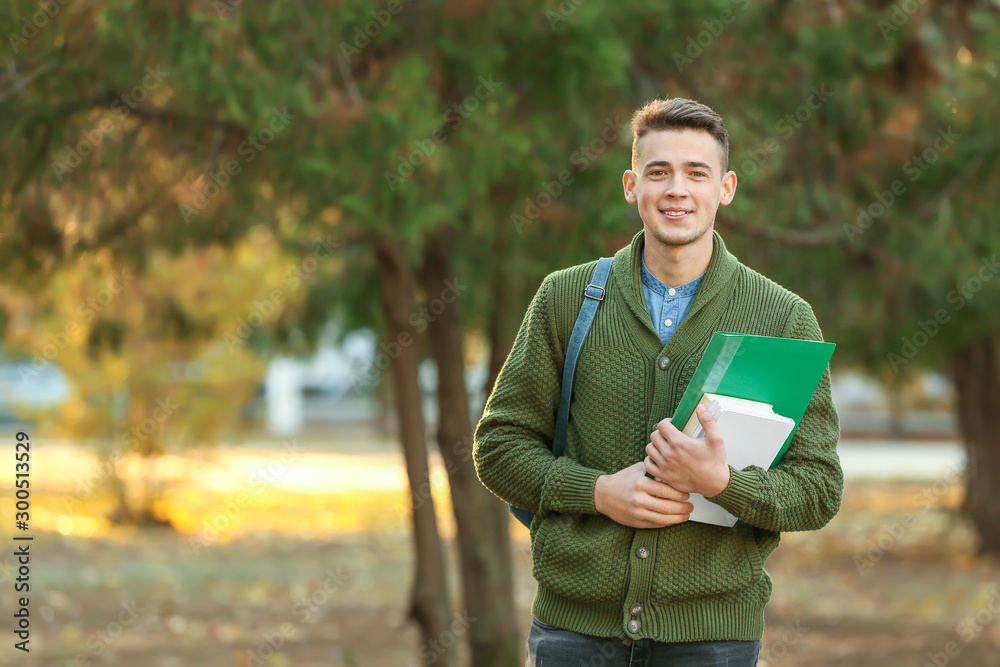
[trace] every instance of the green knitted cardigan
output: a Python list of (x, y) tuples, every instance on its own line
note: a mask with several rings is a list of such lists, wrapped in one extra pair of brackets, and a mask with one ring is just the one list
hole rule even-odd
[[(653, 327), (639, 278), (644, 232), (615, 253), (607, 291), (578, 359), (565, 455), (556, 459), (551, 452), (565, 349), (597, 260), (553, 272), (545, 277), (532, 300), (476, 428), (473, 453), (480, 482), (501, 499), (537, 513), (530, 527), (533, 573), (538, 585), (531, 612), (541, 622), (587, 635), (668, 642), (761, 639), (764, 627), (764, 609), (772, 591), (772, 581), (762, 564), (779, 543), (781, 531), (819, 530), (839, 511), (844, 481), (836, 448), (839, 437), (839, 419), (831, 398), (828, 366), (782, 461), (770, 471), (754, 466), (732, 471), (729, 486), (712, 500), (740, 519), (732, 528), (689, 522), (657, 529), (635, 529), (618, 523), (594, 510), (594, 490), (597, 477), (642, 461), (655, 424), (673, 413), (714, 331), (822, 340), (822, 332), (808, 302), (739, 262), (713, 229), (713, 252), (705, 277), (686, 316), (665, 347)], [(662, 371), (657, 360), (665, 355), (670, 362)], [(629, 611), (636, 602), (643, 608), (637, 617)], [(629, 632), (630, 620), (638, 620), (638, 632)]]

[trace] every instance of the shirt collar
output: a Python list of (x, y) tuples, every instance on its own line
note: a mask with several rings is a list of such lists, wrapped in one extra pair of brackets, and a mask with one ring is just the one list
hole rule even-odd
[[(651, 273), (646, 266), (644, 260), (643, 254), (640, 250), (641, 274), (642, 284), (662, 296), (665, 296), (671, 287), (662, 282)], [(683, 297), (693, 296), (697, 292), (705, 273), (703, 272), (700, 276), (678, 287), (674, 288), (674, 296)]]
[[(629, 244), (619, 249), (615, 254), (612, 269), (615, 288), (632, 311), (635, 317), (643, 322), (649, 334), (649, 342), (661, 345), (659, 337), (650, 320), (641, 280), (641, 253), (643, 246), (644, 230), (639, 228)], [(713, 230), (713, 254), (708, 267), (703, 277), (703, 281), (694, 298), (685, 317), (687, 319), (696, 317), (701, 309), (721, 297), (731, 294), (740, 263), (737, 257), (728, 251), (722, 238), (717, 231)]]

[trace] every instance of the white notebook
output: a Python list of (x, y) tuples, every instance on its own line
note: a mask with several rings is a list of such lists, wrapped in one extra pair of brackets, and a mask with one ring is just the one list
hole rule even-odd
[[(700, 404), (705, 405), (718, 424), (726, 447), (727, 461), (736, 471), (752, 465), (768, 469), (794, 427), (794, 420), (774, 413), (770, 404), (707, 393), (702, 398)], [(736, 523), (737, 518), (718, 505), (708, 500), (700, 494), (691, 493), (689, 500), (694, 508), (688, 520), (729, 527)], [(704, 431), (696, 413), (692, 414), (683, 432), (695, 438), (704, 438)]]

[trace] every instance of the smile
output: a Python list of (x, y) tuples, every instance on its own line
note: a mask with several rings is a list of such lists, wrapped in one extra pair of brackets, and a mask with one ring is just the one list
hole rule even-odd
[(686, 216), (692, 212), (690, 211), (678, 209), (669, 209), (667, 210), (660, 210), (661, 213), (666, 217), (670, 219), (680, 219)]

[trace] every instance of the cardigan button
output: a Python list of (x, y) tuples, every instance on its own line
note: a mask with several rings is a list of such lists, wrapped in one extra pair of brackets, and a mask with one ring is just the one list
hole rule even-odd
[(646, 546), (641, 546), (636, 549), (636, 554), (638, 558), (643, 559), (647, 558), (651, 554)]
[(639, 621), (633, 619), (628, 622), (627, 627), (629, 632), (633, 634), (638, 634), (640, 629), (640, 625)]
[(665, 371), (669, 366), (671, 362), (669, 358), (665, 356), (661, 356), (657, 362), (659, 369)]
[(643, 606), (639, 603), (633, 603), (630, 607), (630, 615), (637, 617), (641, 615), (643, 611)]

